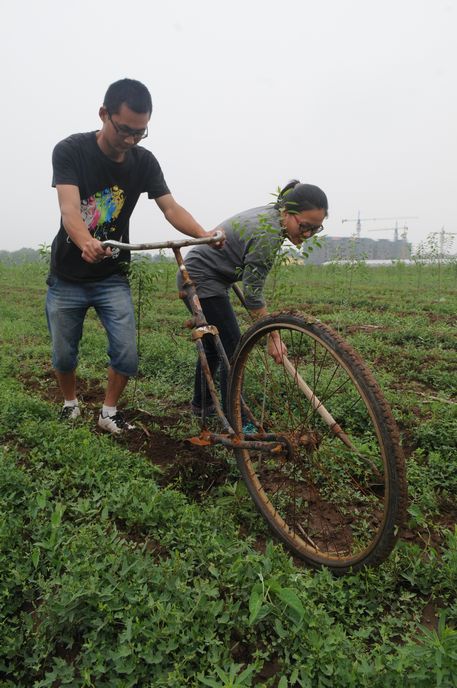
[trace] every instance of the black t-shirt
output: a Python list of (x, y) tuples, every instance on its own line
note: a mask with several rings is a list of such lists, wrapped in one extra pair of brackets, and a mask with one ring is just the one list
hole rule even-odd
[[(147, 192), (149, 198), (156, 198), (170, 193), (158, 162), (151, 152), (137, 145), (127, 151), (124, 161), (116, 162), (107, 157), (98, 146), (95, 132), (71, 135), (57, 144), (52, 155), (53, 171), (52, 185), (69, 184), (78, 186), (81, 200), (81, 215), (91, 234), (101, 241), (108, 239), (129, 242), (129, 219), (141, 193)], [(53, 240), (51, 254), (51, 273), (70, 281), (83, 281), (98, 280), (123, 271), (130, 258), (130, 252), (113, 250), (113, 256), (95, 264), (88, 263), (81, 258), (81, 250), (71, 241), (61, 222), (59, 232)]]

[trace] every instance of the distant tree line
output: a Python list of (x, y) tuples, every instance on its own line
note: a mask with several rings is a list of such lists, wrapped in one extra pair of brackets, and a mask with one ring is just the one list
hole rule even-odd
[(41, 255), (39, 250), (35, 250), (30, 248), (23, 248), (11, 252), (3, 250), (0, 250), (0, 262), (11, 264), (18, 264), (38, 262), (41, 260)]
[[(44, 246), (42, 248), (37, 250), (29, 248), (23, 248), (13, 251), (0, 250), (0, 262), (6, 264), (21, 264), (38, 262), (42, 261), (49, 256), (50, 247)], [(141, 252), (141, 254), (132, 253), (132, 260), (136, 260), (140, 259), (152, 262), (174, 262), (173, 256), (160, 252), (156, 252), (152, 254)]]

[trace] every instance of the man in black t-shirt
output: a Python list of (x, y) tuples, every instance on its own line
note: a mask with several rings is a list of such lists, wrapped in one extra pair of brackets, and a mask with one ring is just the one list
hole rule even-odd
[(129, 242), (129, 219), (141, 193), (147, 192), (149, 198), (154, 199), (168, 221), (179, 231), (191, 237), (201, 237), (214, 234), (205, 231), (188, 212), (175, 201), (168, 188), (158, 161), (150, 152), (137, 144), (148, 135), (148, 125), (152, 111), (152, 101), (148, 89), (138, 81), (123, 78), (109, 87), (99, 114), (103, 126), (97, 131), (73, 135), (58, 143), (53, 152), (53, 185), (57, 190), (61, 216), (60, 229), (52, 244), (51, 263), (46, 304), (46, 311), (53, 349), (53, 364), (64, 399), (61, 417), (75, 420), (80, 414), (76, 391), (76, 365), (84, 318), (89, 307), (93, 306), (106, 330), (109, 342), (108, 353), (110, 361), (106, 394), (97, 424), (104, 430), (117, 435), (130, 427), (116, 405), (130, 376), (137, 373), (137, 359), (134, 314), (125, 268), (130, 258), (129, 252), (102, 248), (101, 241), (108, 239)]

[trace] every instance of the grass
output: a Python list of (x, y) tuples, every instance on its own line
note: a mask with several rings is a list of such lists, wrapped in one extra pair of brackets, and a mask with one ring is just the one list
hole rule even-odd
[[(187, 407), (193, 377), (194, 352), (181, 325), (188, 315), (174, 292), (173, 265), (161, 264), (142, 282), (141, 347), (141, 379), (130, 385), (124, 401), (132, 414), (141, 406), (146, 430), (162, 436), (163, 448), (155, 454), (94, 432), (92, 416), (101, 401), (106, 362), (104, 333), (93, 316), (88, 317), (81, 354), (80, 374), (86, 410), (85, 418), (72, 430), (55, 422), (59, 397), (49, 364), (49, 345), (44, 318), (45, 270), (40, 265), (0, 266), (1, 304), (0, 393), (0, 687), (109, 686), (219, 686), (311, 687), (457, 686), (457, 529), (456, 304), (455, 266), (379, 269), (337, 267), (289, 266), (276, 275), (272, 306), (304, 310), (331, 324), (355, 344), (376, 374), (398, 420), (407, 459), (410, 497), (408, 526), (389, 560), (379, 567), (340, 579), (299, 566), (269, 535), (253, 508), (231, 458), (222, 450), (175, 473), (165, 472), (184, 451), (182, 440), (193, 426)], [(132, 288), (138, 301), (138, 280)]]

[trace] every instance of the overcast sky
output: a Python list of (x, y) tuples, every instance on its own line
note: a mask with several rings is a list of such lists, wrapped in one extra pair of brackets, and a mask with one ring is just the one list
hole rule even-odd
[[(386, 228), (407, 223), (409, 239), (416, 243), (434, 231), (457, 232), (456, 174), (457, 152), (457, 0), (225, 0), (152, 0), (95, 2), (90, 0), (20, 0), (2, 4), (0, 19), (2, 173), (3, 216), (0, 249), (13, 250), (50, 244), (60, 224), (56, 193), (51, 187), (51, 154), (55, 143), (70, 134), (99, 128), (98, 110), (109, 83), (124, 77), (140, 79), (149, 87), (155, 105), (145, 146), (157, 156), (174, 197), (208, 230), (238, 211), (270, 202), (277, 187), (294, 178), (321, 186), (328, 195), (330, 207), (327, 235), (351, 235), (356, 223), (342, 223), (343, 218), (391, 218), (380, 222), (362, 222), (362, 235), (390, 239), (393, 231), (369, 233), (367, 229)], [(143, 196), (132, 217), (131, 238), (135, 241), (157, 241), (181, 236), (164, 219), (155, 203)]]

